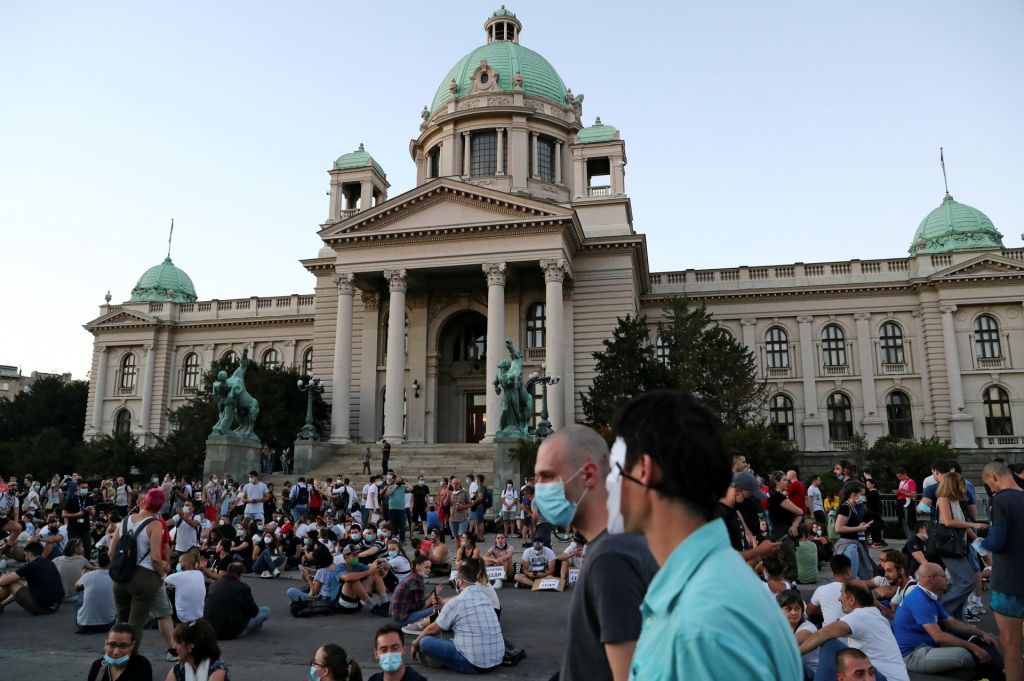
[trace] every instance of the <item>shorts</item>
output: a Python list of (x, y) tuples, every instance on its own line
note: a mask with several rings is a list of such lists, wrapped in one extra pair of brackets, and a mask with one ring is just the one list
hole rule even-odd
[(169, 616), (173, 613), (170, 602), (167, 595), (166, 589), (162, 584), (155, 595), (149, 614), (150, 618), (158, 619)]
[(40, 615), (51, 614), (57, 611), (58, 605), (51, 607), (44, 606), (38, 603), (31, 593), (27, 586), (22, 586), (14, 595), (15, 601), (26, 611), (32, 615)]
[(427, 519), (427, 510), (425, 506), (421, 507), (416, 507), (414, 506), (412, 510), (412, 518), (413, 522), (425, 522)]
[(463, 520), (461, 521), (450, 521), (450, 527), (453, 537), (465, 535), (468, 528), (468, 520)]
[(479, 509), (475, 509), (471, 510), (470, 514), (472, 518), (475, 522), (482, 523), (485, 521), (485, 514), (486, 510), (482, 505)]
[(992, 590), (991, 595), (990, 606), (993, 611), (1005, 616), (1015, 618), (1024, 618), (1024, 596), (1017, 594), (1009, 594)]
[(502, 519), (507, 522), (512, 522), (516, 518), (517, 514), (515, 511), (502, 511), (501, 514)]

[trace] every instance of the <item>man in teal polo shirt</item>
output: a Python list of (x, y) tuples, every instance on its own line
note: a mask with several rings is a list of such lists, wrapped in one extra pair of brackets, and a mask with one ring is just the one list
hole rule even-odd
[(630, 668), (630, 679), (685, 679), (689, 681), (757, 678), (799, 681), (804, 677), (801, 661), (792, 631), (764, 585), (731, 546), (723, 520), (713, 519), (715, 507), (732, 480), (731, 460), (724, 447), (715, 417), (694, 396), (674, 390), (648, 392), (627, 403), (615, 420), (616, 441), (611, 452), (611, 469), (606, 483), (609, 491), (609, 528), (645, 534), (660, 570), (650, 584), (642, 605), (643, 625)]

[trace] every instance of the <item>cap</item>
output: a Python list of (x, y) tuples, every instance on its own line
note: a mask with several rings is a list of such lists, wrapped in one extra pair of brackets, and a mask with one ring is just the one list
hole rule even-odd
[(360, 547), (359, 547), (354, 544), (347, 544), (343, 550), (343, 555), (349, 555), (354, 553), (358, 553), (360, 551)]
[(764, 500), (767, 496), (761, 489), (757, 479), (754, 475), (744, 472), (734, 474), (732, 485), (738, 489), (753, 494), (756, 499), (760, 500)]

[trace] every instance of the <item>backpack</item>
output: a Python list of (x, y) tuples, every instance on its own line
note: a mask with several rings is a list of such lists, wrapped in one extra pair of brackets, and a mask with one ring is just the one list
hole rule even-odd
[(483, 486), (483, 501), (485, 509), (490, 509), (493, 505), (493, 492), (489, 487)]
[(827, 518), (827, 535), (830, 540), (834, 542), (839, 539), (839, 535), (835, 528), (837, 514), (837, 510), (834, 508), (829, 511)]
[(297, 505), (307, 505), (309, 501), (309, 492), (307, 486), (303, 485), (299, 489), (296, 496), (295, 503)]
[(134, 575), (139, 561), (149, 554), (148, 550), (140, 559), (137, 555), (138, 551), (137, 535), (156, 519), (152, 516), (143, 521), (132, 531), (128, 530), (129, 517), (124, 519), (121, 529), (121, 534), (116, 549), (116, 554), (112, 560), (108, 573), (112, 581), (122, 583), (130, 581)]
[(349, 495), (347, 490), (343, 490), (338, 497), (334, 504), (335, 508), (341, 510), (347, 510), (350, 505), (350, 500)]

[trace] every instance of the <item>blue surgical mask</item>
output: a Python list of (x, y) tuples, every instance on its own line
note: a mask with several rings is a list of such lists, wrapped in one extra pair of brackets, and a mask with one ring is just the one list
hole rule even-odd
[(175, 568), (176, 573), (177, 572), (181, 572), (183, 569), (182, 564), (180, 563), (178, 563)]
[(309, 670), (309, 676), (312, 681), (318, 681), (319, 677), (317, 677), (316, 672), (317, 669), (315, 665), (310, 665)]
[(395, 550), (392, 550), (388, 552), (389, 557), (392, 558), (396, 558), (399, 554), (399, 552)]
[(379, 665), (382, 670), (389, 673), (394, 672), (401, 668), (403, 662), (402, 657), (402, 653), (398, 652), (382, 653), (379, 658)]
[(120, 658), (113, 658), (106, 654), (104, 654), (103, 659), (108, 665), (115, 666), (120, 666), (125, 665), (129, 660), (132, 654), (128, 654)]
[[(535, 483), (537, 507), (542, 515), (556, 526), (567, 527), (571, 525), (576, 513), (579, 502), (586, 496), (586, 490), (577, 502), (571, 502), (566, 498), (563, 480), (549, 483)], [(581, 468), (568, 479), (571, 480), (579, 474)]]
[(357, 532), (353, 533), (350, 533), (350, 539), (353, 541), (359, 541), (361, 537), (361, 534)]

